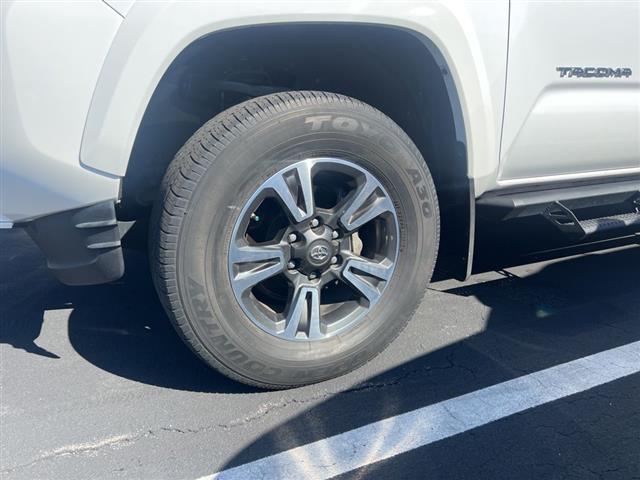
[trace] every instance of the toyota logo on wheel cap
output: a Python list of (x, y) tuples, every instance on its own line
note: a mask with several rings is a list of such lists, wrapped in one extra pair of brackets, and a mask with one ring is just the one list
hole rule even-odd
[(309, 255), (310, 255), (311, 259), (320, 262), (324, 260), (328, 257), (329, 253), (329, 250), (327, 246), (323, 245), (317, 245), (312, 248)]

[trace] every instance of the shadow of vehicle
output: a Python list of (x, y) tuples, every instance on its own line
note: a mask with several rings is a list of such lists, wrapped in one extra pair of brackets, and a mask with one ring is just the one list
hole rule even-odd
[(124, 252), (128, 271), (120, 281), (105, 285), (84, 288), (85, 294), (74, 303), (74, 309), (69, 319), (68, 333), (70, 342), (76, 351), (91, 363), (113, 374), (145, 383), (173, 389), (215, 393), (245, 393), (257, 390), (233, 381), (207, 366), (195, 356), (181, 340), (171, 324), (158, 299), (150, 275), (145, 252), (128, 250)]
[(115, 375), (147, 384), (180, 390), (201, 392), (247, 393), (256, 390), (228, 379), (205, 365), (181, 341), (169, 321), (159, 302), (150, 278), (145, 253), (133, 250), (126, 250), (127, 272), (121, 280), (110, 284), (86, 287), (68, 287), (59, 283), (46, 269), (42, 255), (22, 231), (13, 231), (0, 237), (0, 253), (3, 265), (0, 275), (0, 341), (34, 354), (57, 358), (57, 354), (43, 349), (37, 345), (45, 310), (72, 309), (68, 321), (69, 341), (78, 354), (96, 366)]
[[(220, 469), (226, 469), (334, 435), (377, 421), (609, 349), (640, 340), (640, 247), (557, 261), (522, 278), (511, 276), (496, 280), (442, 291), (430, 291), (431, 300), (445, 306), (449, 296), (475, 297), (488, 307), (484, 331), (448, 346), (429, 352), (334, 396), (270, 431), (246, 447)], [(393, 459), (345, 474), (346, 478), (598, 478), (602, 472), (616, 471), (619, 479), (640, 476), (640, 419), (637, 399), (640, 394), (640, 373), (504, 419), (401, 455)], [(383, 446), (371, 438), (369, 442), (372, 456)], [(331, 465), (333, 455), (343, 453), (327, 451), (321, 460)]]
[(0, 268), (0, 343), (6, 343), (30, 353), (58, 360), (58, 355), (43, 348), (35, 342), (41, 333), (43, 311), (38, 304), (33, 302), (33, 294), (36, 290), (39, 296), (50, 296), (54, 298), (56, 285), (49, 282), (41, 282), (43, 275), (47, 275), (43, 259), (31, 243), (25, 244), (26, 234), (19, 231), (6, 231), (0, 237), (0, 256), (2, 268)]
[[(455, 323), (456, 313), (449, 310), (452, 298), (482, 305), (485, 328), (475, 335), (431, 351), (366, 380), (348, 390), (327, 397), (325, 401), (258, 438), (224, 465), (231, 467), (476, 390), (640, 339), (640, 247), (563, 259), (534, 272), (535, 265), (520, 268), (528, 273), (522, 279), (515, 276), (430, 293), (418, 314), (426, 325), (438, 325), (438, 317), (446, 316)], [(120, 377), (168, 388), (199, 392), (247, 393), (255, 390), (232, 381), (205, 366), (179, 340), (157, 300), (149, 277), (145, 253), (127, 250), (127, 273), (121, 281), (101, 286), (77, 288), (60, 285), (46, 270), (42, 257), (21, 232), (0, 236), (0, 295), (0, 341), (53, 360), (61, 352), (49, 352), (36, 345), (45, 310), (69, 309), (68, 334), (72, 347), (91, 364)], [(595, 476), (588, 469), (598, 472), (618, 468), (621, 479), (640, 475), (640, 419), (636, 402), (640, 391), (639, 374), (588, 392), (505, 419), (402, 455), (402, 462), (387, 462), (354, 472), (353, 476), (466, 478)], [(429, 335), (436, 337), (443, 333), (436, 328)]]

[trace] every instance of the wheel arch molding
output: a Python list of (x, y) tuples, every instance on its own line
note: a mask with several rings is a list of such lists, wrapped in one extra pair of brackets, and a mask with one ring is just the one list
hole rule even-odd
[[(143, 152), (146, 120), (155, 113), (166, 112), (156, 100), (171, 91), (162, 89), (177, 78), (170, 76), (183, 64), (221, 43), (235, 48), (234, 40), (247, 34), (260, 36), (260, 32), (280, 32), (281, 37), (312, 45), (319, 54), (313, 61), (318, 66), (331, 55), (331, 38), (349, 36), (392, 63), (392, 57), (406, 57), (406, 64), (421, 65), (428, 71), (405, 75), (404, 71), (387, 72), (389, 82), (408, 82), (397, 77), (413, 80), (413, 84), (403, 86), (415, 96), (402, 100), (409, 105), (405, 118), (392, 110), (400, 103), (393, 94), (386, 101), (380, 93), (383, 72), (369, 69), (370, 62), (354, 73), (353, 85), (343, 85), (329, 77), (321, 86), (313, 85), (316, 75), (312, 64), (303, 64), (293, 89), (311, 89), (331, 91), (359, 98), (386, 113), (404, 129), (418, 146), (434, 175), (443, 206), (450, 204), (455, 211), (451, 218), (465, 218), (450, 229), (464, 232), (463, 250), (452, 254), (459, 262), (467, 263), (473, 219), (473, 191), (482, 192), (482, 181), (497, 169), (497, 154), (502, 107), (502, 93), (498, 94), (504, 74), (496, 61), (489, 61), (484, 51), (500, 51), (500, 36), (485, 35), (481, 25), (489, 14), (506, 20), (505, 8), (496, 7), (485, 13), (465, 2), (457, 7), (437, 4), (421, 10), (411, 2), (396, 2), (393, 7), (373, 4), (361, 13), (340, 11), (325, 2), (312, 3), (306, 13), (297, 12), (293, 6), (271, 2), (259, 7), (260, 12), (250, 15), (230, 5), (219, 9), (204, 3), (182, 7), (172, 2), (150, 5), (135, 4), (128, 13), (111, 48), (95, 90), (82, 142), (81, 162), (91, 168), (125, 178), (121, 200), (126, 207), (133, 196), (149, 204), (154, 197), (153, 191), (139, 193), (140, 184), (157, 185), (176, 150), (200, 125), (180, 125), (179, 139), (152, 155)], [(422, 112), (445, 111), (447, 122), (436, 122)], [(451, 124), (444, 133), (424, 135), (433, 125)], [(370, 44), (375, 37), (388, 38), (387, 44)], [(271, 93), (253, 89), (248, 96)], [(151, 158), (160, 165), (149, 165), (142, 157)], [(445, 219), (443, 235), (449, 230)], [(355, 47), (348, 54), (360, 54)], [(253, 48), (265, 42), (255, 41)], [(390, 91), (400, 91), (397, 84)], [(410, 51), (401, 48), (412, 44)]]

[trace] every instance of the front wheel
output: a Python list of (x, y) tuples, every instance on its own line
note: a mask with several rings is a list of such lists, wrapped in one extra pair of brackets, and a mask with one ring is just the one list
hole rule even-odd
[(181, 149), (167, 171), (153, 215), (151, 236), (153, 277), (170, 319), (194, 351), (209, 365), (242, 382), (268, 388), (283, 388), (321, 381), (355, 369), (384, 349), (400, 333), (420, 301), (436, 260), (439, 230), (438, 206), (433, 182), (422, 157), (408, 137), (386, 116), (369, 106), (351, 98), (323, 92), (289, 92), (253, 99), (223, 112), (203, 126)]

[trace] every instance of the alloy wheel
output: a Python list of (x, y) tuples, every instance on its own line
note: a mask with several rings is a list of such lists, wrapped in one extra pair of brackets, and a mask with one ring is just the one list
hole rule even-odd
[(229, 249), (228, 264), (229, 278), (236, 299), (247, 316), (258, 327), (276, 337), (291, 341), (318, 341), (356, 326), (378, 302), (393, 274), (398, 254), (399, 228), (395, 206), (381, 182), (371, 173), (355, 163), (343, 159), (322, 157), (302, 160), (280, 170), (263, 182), (245, 204), (234, 226)]

